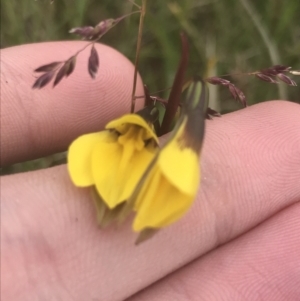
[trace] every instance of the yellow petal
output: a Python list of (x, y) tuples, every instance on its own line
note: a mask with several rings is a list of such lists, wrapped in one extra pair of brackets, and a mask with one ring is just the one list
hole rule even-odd
[(99, 143), (94, 147), (92, 157), (92, 170), (95, 181), (96, 188), (105, 203), (111, 208), (112, 208), (125, 201), (131, 196), (138, 182), (154, 156), (155, 152), (144, 148), (140, 151), (136, 151), (133, 142), (123, 146), (117, 143)]
[(68, 152), (68, 169), (71, 179), (76, 186), (84, 187), (89, 186), (94, 184), (93, 175), (92, 177), (91, 160), (92, 150), (96, 144), (102, 141), (106, 141), (110, 139), (108, 130), (103, 132), (93, 133), (81, 136), (74, 141), (70, 146)]
[(179, 190), (184, 193), (190, 195), (194, 195), (197, 191), (200, 179), (199, 161), (198, 156), (192, 149), (188, 148), (182, 148), (178, 145), (178, 141), (175, 140), (170, 143), (162, 150), (158, 160), (158, 163), (161, 169), (161, 171), (171, 184), (175, 186)]
[(136, 125), (141, 127), (145, 129), (145, 136), (142, 138), (145, 140), (152, 138), (158, 143), (158, 139), (151, 126), (140, 116), (136, 114), (127, 114), (123, 116), (110, 122), (106, 125), (106, 129), (115, 129), (120, 133), (122, 134), (127, 131), (127, 126), (125, 126), (129, 124), (132, 125)]
[(137, 198), (137, 205), (138, 203), (137, 213), (133, 225), (134, 231), (139, 232), (146, 228), (159, 228), (164, 227), (174, 222), (183, 216), (190, 207), (196, 195), (189, 195), (185, 194), (170, 183), (166, 177), (160, 171), (158, 166), (155, 166), (146, 180)]
[(200, 178), (199, 159), (199, 155), (190, 147), (186, 145), (185, 138), (185, 129), (187, 122), (187, 118), (185, 118), (178, 129), (176, 133), (166, 145), (162, 149), (159, 155), (158, 162), (162, 172), (169, 181), (181, 191), (187, 194), (194, 195), (197, 191), (199, 183)]

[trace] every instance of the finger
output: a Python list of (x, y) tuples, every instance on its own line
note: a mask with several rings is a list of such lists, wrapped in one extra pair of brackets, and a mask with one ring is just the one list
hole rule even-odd
[[(269, 102), (227, 115), (208, 123), (202, 158), (202, 183), (199, 195), (195, 203), (187, 215), (177, 223), (161, 231), (153, 238), (138, 247), (134, 246), (135, 234), (130, 231), (130, 221), (120, 227), (101, 230), (96, 226), (95, 214), (89, 192), (85, 190), (74, 188), (69, 179), (65, 166), (30, 173), (3, 177), (2, 182), (2, 231), (7, 234), (2, 241), (3, 254), (7, 254), (6, 266), (2, 268), (7, 279), (12, 279), (19, 284), (20, 291), (9, 289), (9, 282), (5, 287), (11, 297), (20, 298), (20, 293), (26, 291), (29, 301), (31, 288), (26, 279), (34, 283), (36, 292), (42, 297), (45, 288), (50, 289), (65, 301), (70, 291), (79, 300), (97, 298), (101, 295), (102, 300), (122, 300), (202, 255), (248, 231), (277, 212), (299, 200), (300, 196), (300, 168), (299, 105), (286, 102)], [(22, 300), (26, 300), (23, 293)]]
[(180, 301), (191, 300), (271, 300), (275, 301), (298, 300), (300, 293), (299, 281), (300, 277), (300, 223), (299, 219), (300, 211), (300, 202), (282, 211), (250, 232), (192, 263), (155, 284), (133, 297), (127, 301), (164, 301), (175, 300)]
[[(96, 48), (100, 58), (100, 67), (96, 79), (92, 80), (88, 73), (87, 64), (90, 51), (88, 48), (78, 56), (75, 70), (69, 77), (63, 79), (53, 90), (52, 83), (40, 90), (33, 90), (32, 85), (39, 74), (34, 74), (33, 70), (42, 65), (55, 61), (62, 61), (67, 59), (84, 46), (87, 42), (51, 42), (36, 44), (24, 45), (1, 50), (1, 165), (6, 165), (47, 155), (65, 150), (72, 140), (83, 133), (100, 130), (110, 120), (125, 113), (129, 113), (133, 83), (133, 65), (121, 54), (108, 46), (97, 44)], [(143, 95), (143, 87), (139, 77), (137, 86), (136, 95)], [(137, 108), (141, 108), (144, 100), (137, 100)]]

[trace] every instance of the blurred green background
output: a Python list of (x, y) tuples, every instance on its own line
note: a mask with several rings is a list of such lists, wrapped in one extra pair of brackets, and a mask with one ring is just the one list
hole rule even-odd
[[(283, 1), (265, 0), (190, 0), (174, 1), (148, 0), (139, 70), (151, 93), (171, 86), (180, 53), (179, 33), (183, 30), (187, 33), (190, 43), (190, 62), (189, 74), (199, 74), (205, 76), (250, 72), (277, 64), (291, 66), (295, 69), (300, 70), (300, 0)], [(1, 48), (26, 43), (48, 41), (77, 39), (68, 32), (72, 27), (88, 25), (96, 25), (99, 21), (109, 18), (115, 18), (130, 12), (135, 9), (130, 2), (123, 0), (55, 0), (51, 5), (49, 0), (1, 0)], [(229, 78), (245, 93), (249, 104), (275, 99), (283, 98), (300, 103), (300, 77), (292, 77), (298, 85), (297, 87), (270, 84), (249, 76), (233, 76)], [(139, 16), (135, 14), (110, 31), (101, 41), (114, 47), (134, 62)], [(226, 89), (210, 86), (211, 106), (223, 113), (232, 111), (241, 107), (230, 96)], [(46, 160), (21, 165), (22, 170), (45, 167), (52, 164), (52, 160)], [(17, 167), (5, 168), (1, 173), (8, 173), (18, 171)], [(167, 92), (163, 92), (160, 97), (167, 97)], [(138, 5), (142, 2), (137, 0)]]

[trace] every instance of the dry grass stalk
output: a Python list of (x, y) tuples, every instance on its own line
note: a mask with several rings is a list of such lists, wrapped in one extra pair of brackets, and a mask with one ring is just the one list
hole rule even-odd
[[(45, 72), (37, 78), (32, 87), (34, 89), (40, 89), (50, 83), (56, 73), (55, 81), (54, 79), (53, 87), (55, 87), (64, 77), (68, 77), (74, 70), (76, 65), (76, 59), (79, 54), (88, 47), (91, 46), (91, 50), (90, 55), (88, 61), (88, 71), (93, 80), (96, 76), (99, 68), (99, 56), (95, 48), (95, 43), (105, 34), (112, 28), (117, 25), (120, 21), (133, 14), (138, 13), (142, 13), (139, 9), (138, 11), (134, 11), (126, 15), (120, 17), (116, 19), (107, 19), (100, 22), (94, 27), (90, 26), (77, 27), (70, 30), (69, 32), (81, 36), (83, 40), (87, 40), (92, 41), (86, 45), (65, 61), (59, 62), (54, 62), (41, 66), (34, 70), (36, 72)], [(61, 65), (61, 67), (58, 71), (58, 69)]]

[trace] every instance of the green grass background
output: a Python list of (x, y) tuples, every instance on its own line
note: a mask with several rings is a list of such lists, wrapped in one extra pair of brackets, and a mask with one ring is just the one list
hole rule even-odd
[[(295, 69), (300, 70), (300, 0), (281, 1), (265, 0), (190, 0), (175, 1), (148, 0), (139, 70), (150, 91), (153, 92), (171, 86), (180, 53), (179, 33), (183, 30), (187, 33), (190, 43), (190, 61), (189, 74), (210, 75), (217, 75), (255, 71), (276, 64), (291, 66)], [(56, 0), (51, 5), (49, 0), (1, 0), (1, 48), (27, 43), (47, 41), (77, 39), (68, 32), (71, 28), (86, 25), (94, 25), (107, 18), (116, 18), (135, 9), (127, 0)], [(298, 83), (297, 87), (269, 84), (248, 76), (233, 76), (229, 78), (245, 93), (250, 105), (267, 100), (283, 98), (300, 103), (300, 76), (292, 78)], [(139, 15), (133, 15), (103, 37), (102, 42), (111, 45), (126, 55), (130, 60), (134, 61)], [(240, 108), (225, 89), (210, 86), (212, 106), (224, 113)], [(28, 162), (18, 167), (5, 168), (1, 173), (6, 173), (48, 166), (54, 160), (47, 160)], [(166, 91), (159, 96), (167, 97)]]

